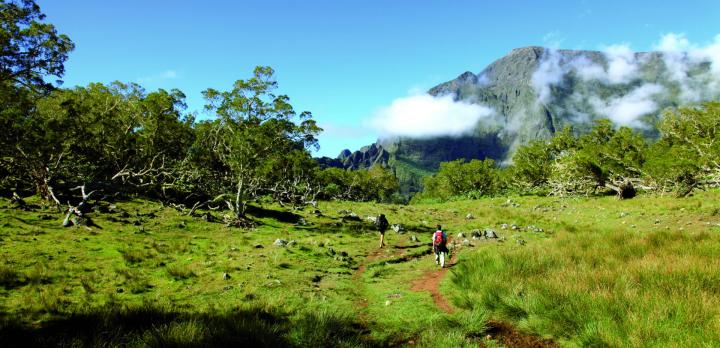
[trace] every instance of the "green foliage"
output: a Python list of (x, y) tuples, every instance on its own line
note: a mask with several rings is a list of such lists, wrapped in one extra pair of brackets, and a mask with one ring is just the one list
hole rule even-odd
[(497, 193), (500, 189), (500, 181), (495, 164), (494, 160), (490, 159), (480, 160), (472, 160), (466, 163), (463, 159), (441, 163), (439, 172), (433, 176), (426, 178), (424, 184), (424, 190), (421, 197), (425, 199), (432, 198), (437, 198), (446, 200), (452, 197), (462, 196), (475, 199), (484, 196), (488, 196)]
[(390, 169), (375, 165), (368, 169), (350, 170), (346, 170), (338, 168), (327, 168), (319, 170), (315, 174), (321, 193), (320, 198), (329, 199), (337, 199), (361, 201), (373, 201), (384, 202), (401, 199), (396, 194), (399, 188), (398, 180)]
[(66, 35), (58, 34), (53, 24), (42, 23), (46, 16), (41, 13), (38, 5), (32, 0), (0, 0), (0, 85), (6, 86), (10, 84), (38, 91), (47, 91), (52, 89), (52, 85), (44, 81), (45, 75), (52, 75), (60, 78), (64, 73), (64, 63), (70, 51), (74, 50), (74, 45)]
[[(200, 139), (210, 145), (216, 160), (221, 163), (234, 187), (234, 201), (231, 205), (237, 218), (244, 217), (248, 201), (267, 191), (271, 192), (277, 197), (292, 196), (299, 182), (305, 179), (302, 175), (311, 173), (313, 163), (309, 161), (310, 156), (307, 148), (318, 145), (315, 137), (321, 130), (316, 124), (309, 112), (303, 112), (298, 115), (290, 104), (288, 96), (272, 94), (278, 83), (273, 79), (274, 71), (269, 67), (257, 67), (252, 78), (235, 82), (231, 91), (222, 92), (212, 89), (205, 90), (203, 94), (208, 102), (206, 109), (215, 113), (219, 120), (211, 124), (215, 127), (209, 133), (209, 139)], [(216, 192), (221, 195), (230, 192)]]

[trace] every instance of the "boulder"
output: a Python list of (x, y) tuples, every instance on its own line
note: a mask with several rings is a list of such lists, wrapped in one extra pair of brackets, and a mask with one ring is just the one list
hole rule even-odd
[(283, 246), (283, 247), (287, 245), (288, 243), (288, 242), (282, 239), (276, 239), (274, 243), (274, 245), (279, 246)]
[(401, 224), (394, 224), (393, 223), (392, 228), (396, 233), (400, 233), (404, 232), (404, 228), (403, 227)]
[(461, 232), (459, 233), (458, 233), (457, 237), (458, 239), (462, 239), (466, 238), (465, 234)]
[(417, 242), (419, 241), (418, 238), (414, 235), (413, 234), (410, 238), (411, 241), (413, 242)]
[(223, 273), (223, 277), (222, 275), (223, 280), (230, 280), (231, 278), (231, 276), (227, 273)]
[(480, 231), (479, 229), (473, 229), (471, 233), (471, 237), (474, 239), (478, 239), (482, 237), (483, 237), (483, 235)]
[(484, 233), (484, 237), (488, 239), (494, 239), (498, 238), (497, 234), (494, 230), (490, 229), (485, 229)]
[(468, 213), (465, 218), (466, 220), (470, 220), (474, 219), (474, 218), (473, 214), (469, 213)]

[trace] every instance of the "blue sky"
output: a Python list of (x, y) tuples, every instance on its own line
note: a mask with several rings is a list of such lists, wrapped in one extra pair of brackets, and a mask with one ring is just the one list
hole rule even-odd
[(68, 34), (77, 46), (66, 65), (65, 86), (85, 85), (91, 82), (110, 82), (116, 80), (139, 83), (149, 90), (160, 88), (180, 88), (188, 97), (189, 110), (198, 110), (199, 118), (210, 117), (202, 112), (203, 101), (200, 91), (210, 87), (226, 91), (235, 80), (249, 77), (256, 65), (270, 65), (276, 70), (280, 93), (287, 94), (298, 111), (309, 110), (325, 131), (320, 137), (321, 150), (315, 154), (334, 157), (344, 148), (355, 150), (376, 140), (378, 133), (367, 123), (379, 110), (396, 100), (454, 78), (465, 71), (477, 72), (515, 47), (539, 45), (578, 49), (597, 49), (616, 44), (627, 44), (639, 51), (650, 50), (665, 33), (683, 33), (689, 41), (699, 44), (710, 42), (720, 31), (720, 1), (516, 1), (260, 1), (128, 0), (122, 1), (38, 0), (42, 10), (61, 33)]

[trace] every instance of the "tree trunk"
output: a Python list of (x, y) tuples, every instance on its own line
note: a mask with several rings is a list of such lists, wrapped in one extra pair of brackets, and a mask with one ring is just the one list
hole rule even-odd
[(637, 195), (637, 191), (631, 181), (626, 180), (616, 184), (606, 184), (605, 187), (609, 188), (615, 191), (618, 199), (629, 199), (633, 198)]
[(244, 189), (244, 184), (243, 180), (240, 176), (238, 179), (236, 198), (235, 206), (235, 210), (236, 218), (240, 219), (240, 218), (244, 217), (245, 213), (244, 197), (243, 187)]

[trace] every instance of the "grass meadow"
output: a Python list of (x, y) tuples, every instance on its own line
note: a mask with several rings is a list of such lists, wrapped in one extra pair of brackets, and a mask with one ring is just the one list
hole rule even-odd
[[(103, 203), (110, 212), (90, 214), (98, 227), (61, 228), (62, 214), (30, 197), (34, 210), (13, 209), (7, 199), (0, 200), (0, 346), (121, 346), (142, 347), (191, 346), (391, 347), (396, 346), (447, 347), (508, 345), (492, 335), (493, 323), (503, 322), (523, 333), (549, 339), (559, 346), (645, 347), (650, 346), (720, 346), (720, 191), (708, 191), (683, 199), (645, 195), (621, 202), (611, 197), (579, 198), (509, 197), (404, 206), (353, 202), (319, 202), (320, 215), (310, 209), (295, 211), (271, 205), (256, 205), (250, 214), (259, 224), (251, 230), (229, 228), (150, 201), (137, 200)], [(433, 226), (440, 222), (454, 240), (453, 265), (440, 281), (438, 291), (453, 307), (452, 312), (439, 309), (428, 291), (414, 291), (412, 285), (437, 270), (428, 251)], [(378, 237), (367, 217), (381, 213), (405, 228), (404, 233), (386, 232), (386, 248), (378, 249)], [(472, 229), (495, 229), (500, 239), (470, 239)], [(358, 214), (360, 221), (345, 218), (345, 209)], [(274, 244), (276, 238), (290, 243), (282, 247)], [(219, 219), (223, 212), (206, 211)]]

